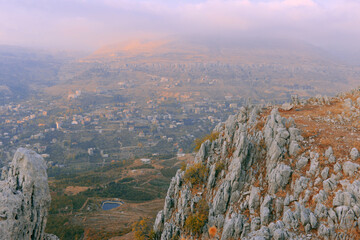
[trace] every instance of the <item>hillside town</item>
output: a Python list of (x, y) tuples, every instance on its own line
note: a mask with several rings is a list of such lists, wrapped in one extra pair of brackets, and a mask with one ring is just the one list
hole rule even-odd
[(201, 137), (213, 129), (215, 125), (237, 110), (243, 103), (245, 99), (228, 96), (222, 101), (211, 101), (206, 98), (189, 99), (181, 97), (165, 96), (138, 102), (133, 99), (124, 99), (113, 93), (109, 92), (92, 93), (75, 91), (62, 98), (46, 96), (6, 104), (0, 107), (0, 152), (3, 165), (10, 160), (13, 153), (19, 146), (30, 148), (34, 150), (45, 158), (49, 168), (67, 168), (81, 165), (81, 168), (87, 169), (134, 157), (153, 157), (160, 154), (179, 155), (193, 151), (193, 143), (195, 139)]

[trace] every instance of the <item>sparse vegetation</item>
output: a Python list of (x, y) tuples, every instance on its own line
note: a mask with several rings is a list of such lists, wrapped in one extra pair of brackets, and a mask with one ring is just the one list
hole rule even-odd
[(164, 177), (173, 178), (171, 177), (175, 176), (176, 173), (178, 169), (178, 167), (173, 167), (171, 168), (164, 168), (160, 170), (160, 171)]
[(186, 170), (187, 164), (186, 162), (182, 162), (181, 165), (180, 169), (183, 171), (185, 171)]
[(135, 239), (138, 240), (150, 240), (155, 239), (155, 234), (153, 230), (152, 229), (152, 223), (151, 219), (147, 218), (141, 218), (141, 219), (133, 224), (133, 230), (135, 234)]
[(197, 204), (196, 208), (196, 212), (189, 215), (186, 220), (185, 223), (185, 227), (184, 225), (185, 230), (194, 234), (198, 235), (200, 234), (202, 229), (205, 225), (208, 219), (209, 208), (207, 203), (205, 199), (201, 199)]
[(77, 240), (82, 238), (84, 233), (84, 229), (80, 226), (72, 223), (71, 221), (70, 223), (70, 217), (67, 215), (49, 215), (48, 220), (46, 227), (46, 232), (56, 234), (60, 239), (65, 240)]
[(197, 151), (199, 150), (202, 144), (203, 143), (208, 140), (211, 142), (218, 138), (219, 136), (219, 132), (213, 132), (209, 134), (203, 137), (204, 138), (195, 139), (195, 149), (193, 150)]
[(215, 166), (215, 170), (216, 176), (223, 170), (225, 169), (225, 163), (223, 161), (219, 161), (217, 162), (216, 162)]
[(120, 230), (113, 232), (106, 231), (105, 229), (86, 229), (84, 235), (87, 237), (84, 239), (110, 239), (115, 236), (121, 236), (130, 232), (131, 232), (132, 229), (130, 228), (124, 228)]
[(144, 164), (142, 165), (136, 166), (129, 168), (132, 169), (154, 169), (154, 167), (152, 165), (148, 164)]
[(144, 190), (139, 190), (136, 186), (132, 186), (132, 185), (128, 183), (128, 184), (112, 182), (102, 187), (97, 187), (97, 188), (85, 191), (77, 195), (83, 195), (89, 197), (100, 197), (107, 198), (105, 197), (116, 198), (121, 198), (126, 200), (137, 201), (147, 201), (152, 200), (158, 197), (158, 195), (151, 192), (148, 192)]
[(201, 163), (197, 163), (187, 168), (185, 172), (184, 178), (186, 182), (189, 182), (194, 185), (194, 184), (198, 184), (202, 183), (206, 179), (208, 172), (205, 166)]
[(87, 196), (82, 195), (84, 194), (79, 194), (72, 196), (56, 194), (52, 194), (52, 198), (51, 205), (49, 212), (52, 214), (58, 213), (67, 212), (74, 210), (79, 210), (85, 202), (87, 198)]
[[(114, 236), (121, 236), (131, 231), (131, 224), (135, 219), (129, 219), (127, 224), (123, 223), (116, 229), (102, 226), (109, 223), (102, 222), (97, 226), (93, 226), (91, 220), (87, 220), (90, 215), (94, 214), (96, 218), (101, 219), (97, 214), (101, 212), (101, 202), (110, 198), (119, 198), (125, 201), (129, 201), (133, 204), (139, 204), (139, 208), (143, 208), (143, 204), (148, 201), (156, 199), (164, 198), (171, 178), (176, 172), (178, 168), (176, 159), (169, 159), (165, 160), (159, 159), (157, 161), (162, 168), (154, 168), (151, 164), (140, 165), (133, 160), (126, 160), (126, 162), (120, 162), (85, 172), (72, 172), (69, 174), (59, 174), (51, 180), (50, 185), (52, 201), (49, 211), (48, 225), (47, 232), (66, 237), (60, 239), (79, 239), (79, 236), (91, 239), (108, 239)], [(84, 190), (73, 194), (66, 191), (67, 187), (84, 187)], [(138, 169), (151, 168), (145, 175), (140, 170), (132, 171), (133, 168), (139, 166)], [(127, 211), (138, 211), (131, 207)], [(66, 224), (60, 228), (55, 227), (60, 224)], [(151, 217), (146, 212), (143, 216)], [(118, 220), (118, 218), (114, 218), (111, 223)], [(157, 207), (150, 211), (158, 211)], [(123, 174), (129, 169), (129, 174)], [(58, 234), (61, 229), (62, 233)], [(73, 222), (79, 225), (74, 225)]]
[(227, 150), (227, 158), (231, 158), (236, 148), (234, 147), (229, 147)]

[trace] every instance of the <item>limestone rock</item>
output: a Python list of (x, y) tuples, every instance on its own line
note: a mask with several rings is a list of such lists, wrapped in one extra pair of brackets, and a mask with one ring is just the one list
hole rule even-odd
[(259, 188), (255, 187), (252, 187), (249, 199), (249, 209), (251, 214), (254, 214), (256, 210), (260, 207), (260, 192)]
[(162, 231), (163, 230), (164, 218), (163, 210), (159, 211), (156, 217), (153, 229), (155, 233), (158, 233)]
[(309, 222), (310, 224), (310, 215), (311, 211), (308, 209), (302, 206), (300, 210), (300, 220), (302, 225), (304, 226), (308, 224)]
[(321, 176), (323, 180), (324, 178), (324, 180), (328, 178), (329, 173), (329, 169), (330, 168), (326, 167), (321, 171)]
[(297, 169), (301, 169), (308, 164), (309, 159), (305, 157), (300, 157), (298, 161), (296, 163), (296, 167)]
[(294, 156), (300, 151), (300, 147), (298, 143), (296, 142), (298, 141), (291, 141), (289, 148), (289, 152), (290, 156)]
[(292, 174), (292, 170), (290, 166), (284, 164), (279, 164), (275, 169), (274, 168), (270, 174), (269, 179), (269, 192), (273, 194), (280, 188), (284, 188), (288, 183), (291, 175)]
[(60, 240), (57, 236), (53, 234), (49, 234), (45, 233), (44, 238), (44, 240)]
[(215, 165), (216, 164), (212, 165), (210, 171), (210, 175), (208, 179), (207, 188), (210, 189), (214, 186), (215, 182), (216, 172)]
[(161, 235), (161, 240), (176, 239), (177, 235), (178, 237), (180, 233), (179, 231), (179, 227), (178, 229), (174, 224), (165, 222), (164, 229)]
[(164, 215), (164, 221), (167, 221), (171, 216), (174, 204), (174, 203), (173, 199), (168, 196), (166, 196), (165, 201), (163, 213)]
[(326, 207), (321, 203), (317, 203), (314, 213), (316, 217), (317, 216), (319, 218), (326, 218), (328, 215), (328, 211)]
[(303, 141), (303, 137), (301, 135), (300, 129), (294, 127), (290, 127), (288, 130), (290, 134), (290, 141)]
[(240, 214), (236, 214), (234, 213), (230, 215), (232, 216), (228, 216), (225, 221), (221, 238), (222, 239), (226, 240), (227, 239), (239, 239), (243, 231), (244, 219), (244, 217)]
[(353, 160), (357, 160), (358, 156), (359, 158), (359, 153), (357, 149), (356, 148), (352, 148), (351, 152), (350, 153), (351, 159)]
[(282, 103), (281, 109), (285, 111), (289, 111), (290, 110), (294, 107), (293, 104), (288, 103), (284, 103), (283, 105)]
[(323, 187), (326, 192), (330, 192), (333, 191), (336, 187), (337, 183), (334, 179), (330, 178), (326, 180), (323, 183)]
[(317, 218), (314, 213), (310, 212), (310, 223), (312, 228), (314, 229), (316, 228), (318, 223)]
[(273, 197), (269, 195), (266, 195), (260, 208), (260, 214), (261, 224), (264, 225), (268, 225), (270, 222), (273, 216), (272, 215), (272, 207)]
[(288, 234), (287, 234), (286, 230), (282, 229), (276, 229), (273, 233), (273, 239), (276, 240), (284, 240), (289, 238)]
[(336, 159), (334, 155), (330, 155), (329, 159), (328, 159), (330, 163), (335, 163), (336, 161)]
[(310, 180), (311, 179), (301, 176), (300, 178), (296, 180), (293, 189), (294, 187), (294, 194), (296, 197), (297, 198), (300, 194), (302, 191), (306, 189)]
[(318, 158), (319, 160), (319, 154), (317, 153), (313, 153), (313, 151), (310, 155), (311, 159), (311, 162), (309, 171), (307, 171), (307, 175), (315, 175), (317, 170), (318, 170), (319, 163)]
[(325, 151), (325, 157), (328, 158), (332, 155), (333, 155), (333, 150), (331, 146)]
[[(359, 176), (360, 165), (356, 161), (359, 157), (357, 150), (353, 149), (348, 156), (335, 155), (332, 146), (323, 151), (317, 136), (302, 137), (300, 129), (296, 127), (294, 119), (300, 119), (294, 110), (294, 118), (283, 118), (277, 108), (272, 108), (270, 115), (266, 118), (258, 113), (263, 110), (267, 111), (273, 106), (261, 108), (249, 105), (241, 108), (239, 113), (229, 117), (227, 121), (216, 126), (215, 131), (219, 132), (218, 139), (204, 142), (193, 162), (201, 162), (206, 168), (206, 179), (200, 184), (193, 186), (185, 181), (179, 172), (171, 182), (165, 202), (164, 210), (158, 214), (153, 228), (162, 239), (181, 237), (192, 239), (208, 239), (208, 227), (215, 226), (218, 230), (217, 239), (302, 239), (352, 239), (347, 234), (360, 226), (360, 183)], [(208, 202), (209, 210), (206, 223), (199, 236), (188, 232), (184, 227), (184, 223), (189, 215), (196, 212), (196, 203), (202, 199)], [(328, 111), (326, 116), (318, 117), (309, 116), (310, 120), (318, 122), (324, 121), (336, 128), (341, 128), (337, 124), (346, 124), (360, 116), (360, 111), (357, 104), (351, 103), (353, 107), (340, 114), (342, 122)], [(331, 105), (329, 97), (318, 96), (315, 100), (310, 98), (307, 104), (322, 105)], [(215, 166), (221, 161), (226, 166), (220, 173), (216, 173)], [(294, 98), (293, 105), (304, 105), (304, 102)], [(327, 130), (321, 126), (316, 132), (322, 133)], [(300, 147), (303, 151), (299, 157)], [(337, 140), (334, 134), (334, 142)]]
[(282, 220), (286, 226), (288, 228), (297, 229), (299, 224), (297, 216), (289, 209), (284, 213)]
[(215, 214), (222, 214), (226, 212), (228, 202), (230, 198), (230, 183), (227, 181), (225, 181), (220, 187), (215, 196), (213, 202), (213, 206)]
[(345, 99), (344, 102), (345, 107), (351, 108), (353, 104), (352, 100), (349, 98), (347, 99)]
[(314, 196), (315, 201), (319, 203), (321, 203), (325, 201), (326, 201), (326, 200), (328, 196), (328, 195), (324, 190), (320, 190), (319, 193)]
[(334, 171), (335, 173), (339, 173), (342, 169), (342, 167), (340, 163), (336, 163), (334, 166)]
[(355, 172), (357, 172), (360, 167), (360, 165), (352, 162), (350, 161), (348, 161), (343, 164), (343, 170), (345, 174), (349, 176), (353, 176)]
[(30, 150), (19, 148), (15, 154), (8, 172), (7, 178), (0, 182), (0, 239), (44, 239), (45, 235), (44, 231), (45, 229), (49, 206), (51, 201), (47, 179), (46, 164), (41, 156)]
[(268, 228), (264, 226), (259, 230), (254, 232), (252, 232), (249, 234), (249, 238), (253, 240), (270, 240), (271, 238), (271, 234), (269, 228)]
[(254, 217), (253, 219), (252, 217), (251, 224), (251, 230), (252, 232), (255, 231), (259, 230), (261, 227), (261, 219), (258, 217)]

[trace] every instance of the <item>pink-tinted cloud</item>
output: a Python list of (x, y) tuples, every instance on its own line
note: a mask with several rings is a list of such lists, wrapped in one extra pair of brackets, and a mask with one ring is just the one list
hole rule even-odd
[(360, 2), (353, 0), (329, 0), (325, 1), (315, 0), (181, 0), (68, 0), (14, 0), (10, 1), (0, 0), (0, 43), (8, 43), (49, 47), (94, 49), (102, 45), (141, 35), (166, 35), (181, 34), (190, 35), (205, 34), (234, 35), (241, 36), (249, 34), (263, 36), (300, 39), (327, 48), (357, 47), (360, 37), (360, 17), (358, 13)]
[(308, 7), (312, 7), (316, 6), (316, 3), (314, 1), (310, 0), (287, 0), (283, 1), (283, 4), (288, 5), (286, 6), (297, 7), (304, 7), (304, 6)]

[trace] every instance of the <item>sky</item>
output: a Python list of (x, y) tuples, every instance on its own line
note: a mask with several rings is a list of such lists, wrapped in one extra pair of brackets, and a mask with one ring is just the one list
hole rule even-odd
[(327, 49), (331, 49), (335, 51), (360, 52), (359, 44), (360, 40), (360, 1), (356, 0), (181, 0), (35, 0), (0, 0), (0, 44), (4, 44), (55, 49), (78, 50), (94, 50), (105, 45), (133, 38), (140, 38), (163, 37), (176, 35), (197, 36), (255, 36), (259, 38), (266, 37), (297, 39)]

